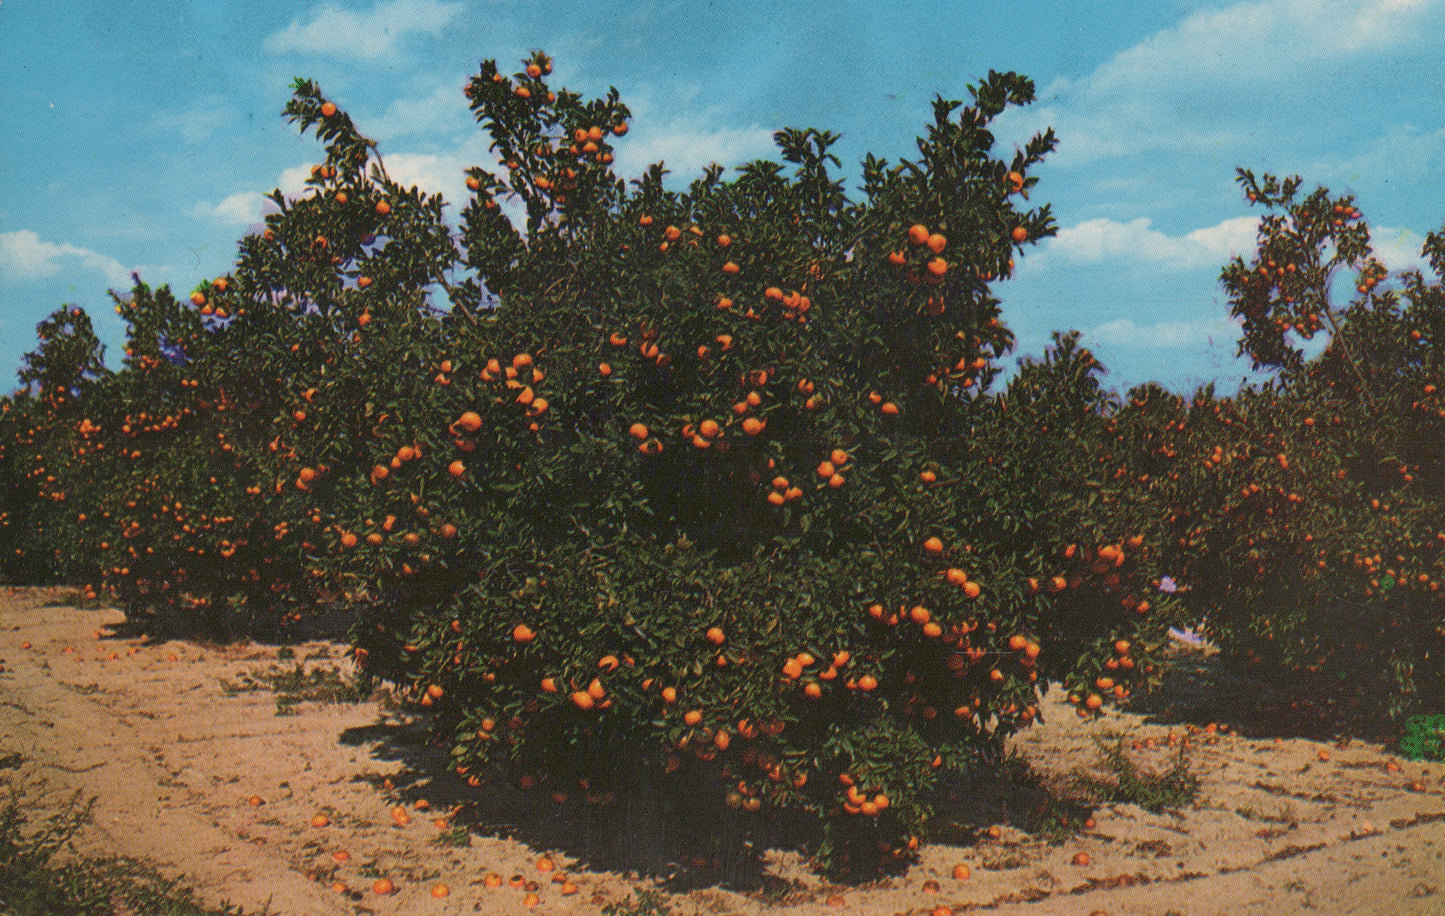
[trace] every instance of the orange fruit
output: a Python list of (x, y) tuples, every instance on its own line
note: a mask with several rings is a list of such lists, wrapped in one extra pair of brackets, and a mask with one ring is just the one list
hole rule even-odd
[(1091, 861), (1090, 853), (1081, 851), (1077, 853), (1073, 856), (1071, 861), (1074, 866), (1081, 867), (1085, 867), (1089, 865)]
[(311, 826), (315, 828), (323, 828), (329, 826), (330, 823), (329, 818), (325, 813), (317, 813), (311, 820)]
[(343, 863), (349, 860), (350, 856), (349, 852), (345, 850), (336, 850), (331, 855), (332, 860), (339, 864)]
[(638, 440), (646, 440), (649, 435), (649, 431), (646, 425), (639, 422), (632, 424), (629, 428), (629, 435)]
[(449, 464), (448, 469), (449, 475), (455, 478), (460, 478), (465, 474), (466, 470), (465, 464), (459, 460), (454, 460)]
[(384, 878), (379, 878), (373, 883), (372, 888), (373, 893), (379, 895), (389, 895), (395, 892), (395, 885), (390, 879)]
[(482, 424), (482, 419), (475, 411), (466, 411), (455, 421), (455, 426), (460, 430), (467, 432), (474, 432), (480, 428)]
[(937, 555), (942, 553), (944, 549), (943, 541), (936, 536), (931, 536), (923, 542), (923, 549), (928, 553)]
[(959, 863), (954, 866), (952, 870), (952, 877), (956, 880), (967, 880), (971, 875), (971, 869), (965, 864)]
[(322, 104), (320, 111), (323, 117), (331, 118), (336, 113), (337, 109), (335, 105), (332, 102), (328, 101)]
[(531, 642), (535, 637), (535, 633), (530, 627), (525, 624), (519, 624), (512, 630), (512, 638), (517, 642), (523, 644)]
[(945, 237), (938, 233), (933, 233), (927, 238), (926, 243), (927, 247), (935, 254), (941, 254), (947, 243)]
[(908, 230), (908, 237), (910, 242), (916, 246), (921, 246), (926, 244), (930, 238), (930, 233), (926, 227), (920, 224), (913, 224)]
[(1024, 226), (1014, 227), (1011, 233), (1012, 240), (1017, 243), (1022, 243), (1028, 239), (1028, 231)]
[(723, 630), (719, 627), (714, 626), (708, 629), (706, 633), (707, 640), (714, 645), (722, 645), (726, 640), (726, 636)]
[(444, 883), (438, 883), (433, 886), (430, 892), (432, 897), (439, 899), (446, 898), (450, 893), (450, 888)]

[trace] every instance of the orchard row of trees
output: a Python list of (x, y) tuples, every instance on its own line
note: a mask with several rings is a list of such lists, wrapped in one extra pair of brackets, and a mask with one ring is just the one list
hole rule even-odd
[[(828, 132), (786, 129), (776, 135), (781, 160), (710, 169), (683, 191), (666, 186), (661, 165), (628, 182), (610, 168), (631, 116), (615, 93), (592, 101), (548, 84), (552, 62), (539, 52), (510, 77), (485, 61), (465, 91), (497, 162), (470, 168), (458, 226), (448, 225), (441, 198), (393, 182), (374, 146), (315, 84), (298, 81), (285, 115), (326, 145), (303, 196), (277, 194), (264, 232), (242, 239), (235, 269), (181, 297), (139, 283), (115, 305), (129, 327), (123, 366), (109, 371), (85, 311), (65, 307), (42, 324), (15, 395), (0, 401), (1, 561), (11, 579), (67, 578), (154, 624), (277, 637), (310, 614), (347, 614), (362, 670), (408, 689), (451, 745), (455, 772), (475, 785), (500, 777), (582, 804), (603, 804), (641, 784), (663, 785), (697, 814), (788, 810), (820, 824), (811, 849), (821, 867), (856, 875), (908, 857), (939, 785), (999, 757), (1004, 737), (1037, 719), (1041, 693), (1057, 681), (1084, 718), (1159, 681), (1168, 626), (1197, 622), (1233, 656), (1341, 701), (1360, 722), (1402, 712), (1444, 696), (1445, 386), (1445, 295), (1438, 280), (1385, 271), (1350, 200), (1240, 173), (1249, 199), (1265, 208), (1257, 253), (1223, 271), (1245, 351), (1275, 379), (1227, 398), (1142, 386), (1121, 399), (1100, 385), (1101, 365), (1068, 333), (1002, 384), (998, 367), (1014, 345), (992, 290), (1029, 246), (1055, 231), (1048, 207), (1030, 207), (1031, 171), (1055, 146), (1051, 131), (999, 159), (989, 124), (1008, 107), (1033, 101), (1031, 81), (991, 72), (966, 103), (940, 100), (914, 160), (866, 159), (857, 196), (846, 191)], [(1342, 274), (1358, 276), (1358, 296), (1337, 305), (1332, 284)], [(1445, 267), (1445, 240), (1432, 234), (1426, 251), (1438, 275)], [(1322, 355), (1305, 358), (1299, 338), (1329, 333)]]

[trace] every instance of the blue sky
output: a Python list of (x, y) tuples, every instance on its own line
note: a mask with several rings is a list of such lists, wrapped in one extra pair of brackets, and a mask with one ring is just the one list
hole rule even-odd
[(625, 176), (660, 158), (683, 180), (711, 161), (732, 165), (772, 153), (771, 133), (784, 126), (825, 128), (843, 134), (839, 151), (852, 173), (867, 150), (891, 159), (912, 155), (935, 94), (957, 99), (990, 69), (1017, 70), (1036, 80), (1040, 102), (1001, 120), (997, 134), (1005, 153), (1046, 124), (1056, 128), (1060, 149), (1042, 166), (1034, 200), (1050, 202), (1062, 231), (1021, 258), (1017, 278), (996, 288), (1023, 355), (1039, 353), (1053, 329), (1079, 328), (1110, 371), (1105, 382), (1121, 390), (1153, 378), (1183, 391), (1212, 380), (1231, 390), (1245, 373), (1216, 277), (1230, 254), (1249, 252), (1255, 223), (1233, 180), (1236, 165), (1290, 175), (1356, 194), (1388, 267), (1415, 266), (1422, 237), (1445, 220), (1445, 0), (1255, 0), (1251, 2), (1100, 0), (989, 2), (689, 2), (369, 0), (352, 4), (259, 0), (0, 0), (0, 372), (10, 373), (34, 343), (35, 323), (63, 302), (86, 305), (115, 358), (123, 337), (105, 290), (129, 285), (128, 274), (183, 289), (230, 269), (237, 239), (259, 222), (264, 192), (295, 189), (321, 151), (279, 117), (294, 76), (312, 77), (379, 145), (392, 175), (461, 201), (463, 166), (488, 161), (486, 142), (465, 110), (461, 87), (482, 58), (496, 58), (508, 72), (534, 47), (556, 57), (554, 83), (591, 95), (616, 85), (636, 117), (616, 163)]

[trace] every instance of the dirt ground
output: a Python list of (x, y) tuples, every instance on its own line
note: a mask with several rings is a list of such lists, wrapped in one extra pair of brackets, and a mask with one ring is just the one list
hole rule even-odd
[[(0, 591), (0, 752), (24, 755), (20, 775), (52, 805), (77, 790), (96, 799), (93, 825), (81, 835), (85, 852), (143, 857), (207, 897), (277, 914), (435, 914), (523, 912), (590, 915), (651, 885), (651, 878), (578, 860), (566, 844), (547, 845), (567, 811), (541, 796), (525, 802), (531, 813), (459, 830), (451, 815), (460, 787), (427, 782), (446, 760), (385, 696), (354, 703), (303, 702), (279, 716), (276, 693), (244, 688), (275, 666), (293, 667), (273, 646), (207, 646), (116, 635), (121, 613), (55, 604), (64, 594), (37, 588)], [(1015, 740), (1041, 775), (1060, 780), (1099, 761), (1096, 735), (1122, 734), (1130, 758), (1149, 768), (1168, 764), (1171, 742), (1190, 737), (1189, 762), (1202, 782), (1197, 804), (1176, 814), (1152, 814), (1132, 804), (1106, 804), (1092, 812), (1094, 825), (1055, 843), (1008, 826), (969, 845), (930, 844), (907, 874), (861, 887), (834, 887), (811, 875), (792, 853), (768, 852), (762, 889), (742, 893), (713, 883), (671, 896), (673, 914), (926, 914), (942, 906), (1000, 914), (1181, 914), (1445, 914), (1445, 767), (1392, 758), (1379, 744), (1193, 732), (1186, 721), (1154, 721), (1135, 713), (1110, 713), (1100, 723), (1082, 724), (1056, 703), (1056, 690), (1045, 707), (1048, 721)], [(347, 670), (340, 646), (317, 642), (292, 648), (308, 671)], [(371, 891), (377, 877), (390, 878), (397, 890), (384, 897)], [(969, 878), (953, 878), (956, 864), (969, 866)], [(450, 888), (442, 900), (431, 895), (438, 882)], [(392, 816), (400, 802), (409, 821)], [(538, 869), (545, 856), (556, 870)]]

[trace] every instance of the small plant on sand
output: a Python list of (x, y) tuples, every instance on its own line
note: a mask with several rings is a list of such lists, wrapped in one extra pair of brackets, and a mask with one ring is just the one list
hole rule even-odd
[(440, 831), (433, 839), (435, 845), (453, 847), (469, 847), (471, 843), (471, 835), (467, 827), (463, 825), (455, 825)]
[(298, 662), (293, 668), (286, 669), (273, 666), (267, 670), (244, 674), (235, 682), (221, 679), (222, 690), (228, 695), (250, 692), (270, 691), (276, 694), (276, 715), (292, 715), (296, 705), (309, 701), (328, 703), (355, 703), (365, 698), (366, 693), (355, 680), (332, 668), (315, 667), (308, 670)]
[[(158, 916), (243, 916), (244, 911), (225, 905), (214, 909), (204, 906), (189, 890), (165, 878), (145, 864), (126, 858), (75, 858), (72, 842), (90, 820), (94, 800), (83, 801), (79, 791), (36, 825), (31, 822), (37, 807), (36, 798), (17, 780), (7, 778), (0, 782), (0, 790), (6, 797), (0, 804), (0, 911), (10, 916), (41, 916), (60, 913), (88, 916), (118, 913), (143, 913)], [(19, 764), (16, 754), (0, 755), (7, 770)]]
[(1154, 813), (1182, 808), (1193, 803), (1198, 796), (1199, 779), (1190, 769), (1187, 749), (1181, 746), (1173, 756), (1167, 769), (1157, 772), (1143, 769), (1126, 755), (1123, 736), (1099, 736), (1095, 740), (1102, 756), (1101, 766), (1109, 775), (1099, 776), (1079, 772), (1075, 778), (1075, 787), (1099, 802), (1132, 803)]
[(668, 916), (671, 912), (671, 905), (668, 895), (661, 891), (636, 887), (636, 901), (631, 894), (622, 900), (609, 903), (602, 908), (602, 916)]
[(1400, 741), (1401, 752), (1410, 759), (1419, 760), (1445, 761), (1445, 714), (1413, 716), (1406, 720), (1403, 735)]

